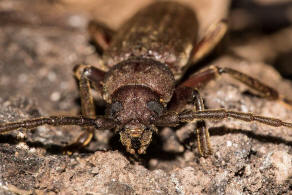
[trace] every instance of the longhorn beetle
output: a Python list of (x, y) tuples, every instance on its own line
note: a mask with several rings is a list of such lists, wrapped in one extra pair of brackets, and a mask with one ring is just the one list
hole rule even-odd
[[(74, 71), (79, 83), (82, 116), (53, 116), (26, 120), (19, 122), (15, 122), (0, 124), (0, 134), (21, 128), (30, 129), (46, 124), (54, 126), (65, 125), (76, 125), (84, 127), (84, 131), (73, 145), (84, 147), (91, 141), (95, 130), (111, 129), (120, 135), (120, 140), (128, 152), (134, 155), (139, 154), (144, 154), (152, 138), (152, 134), (158, 132), (158, 128), (167, 126), (174, 127), (181, 123), (198, 122), (213, 119), (222, 120), (229, 117), (249, 122), (254, 121), (277, 127), (282, 126), (292, 128), (292, 123), (284, 122), (278, 119), (260, 116), (249, 113), (230, 111), (222, 109), (214, 110), (205, 110), (203, 102), (199, 92), (196, 88), (205, 84), (223, 74), (227, 74), (255, 90), (267, 99), (276, 100), (283, 100), (276, 91), (257, 80), (245, 74), (232, 69), (213, 66), (204, 69), (192, 75), (184, 82), (179, 82), (188, 68), (211, 51), (222, 38), (227, 30), (226, 22), (222, 21), (210, 26), (203, 39), (197, 43), (198, 25), (196, 15), (190, 8), (175, 2), (157, 2), (141, 10), (131, 18), (115, 33), (101, 24), (94, 22), (89, 23), (89, 31), (97, 45), (103, 50), (102, 62), (104, 66), (108, 67), (109, 71), (105, 72), (89, 65), (79, 65), (75, 67)], [(196, 132), (199, 153), (203, 156), (211, 155), (211, 149), (208, 129), (203, 125), (197, 125)], [(101, 92), (107, 106), (104, 116), (96, 116), (93, 98), (90, 92), (90, 87)], [(184, 106), (192, 102), (194, 106), (192, 110), (186, 110)]]

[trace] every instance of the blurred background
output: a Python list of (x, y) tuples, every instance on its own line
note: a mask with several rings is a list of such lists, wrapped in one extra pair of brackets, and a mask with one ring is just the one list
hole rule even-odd
[[(231, 44), (236, 47), (236, 49), (242, 57), (256, 61), (262, 61), (272, 65), (286, 78), (292, 79), (292, 65), (291, 61), (292, 49), (292, 0), (234, 0), (232, 3), (229, 17), (231, 22), (230, 27)], [(250, 51), (246, 50), (246, 52), (240, 52), (241, 48), (248, 47)]]

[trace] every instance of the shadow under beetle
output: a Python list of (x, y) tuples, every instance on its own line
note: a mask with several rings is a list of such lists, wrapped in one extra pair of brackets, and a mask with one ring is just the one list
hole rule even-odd
[[(232, 69), (212, 66), (193, 74), (184, 82), (179, 82), (187, 69), (211, 51), (223, 37), (227, 30), (227, 24), (223, 21), (210, 26), (203, 39), (197, 42), (198, 25), (196, 15), (191, 9), (175, 2), (157, 2), (141, 10), (124, 24), (117, 32), (113, 31), (98, 23), (93, 22), (89, 23), (89, 31), (93, 40), (103, 52), (102, 63), (109, 71), (105, 72), (89, 65), (79, 65), (74, 68), (75, 75), (79, 82), (82, 116), (54, 116), (0, 124), (0, 134), (21, 128), (30, 129), (46, 124), (54, 126), (65, 125), (76, 125), (84, 127), (84, 132), (72, 146), (84, 147), (90, 142), (93, 136), (94, 130), (113, 129), (115, 133), (119, 133), (121, 142), (131, 154), (144, 154), (152, 138), (152, 134), (158, 132), (157, 127), (174, 127), (181, 123), (198, 122), (211, 119), (222, 120), (229, 117), (249, 122), (254, 121), (277, 127), (282, 126), (292, 128), (292, 123), (287, 123), (275, 118), (270, 118), (242, 112), (228, 111), (223, 109), (213, 110), (205, 110), (203, 102), (197, 89), (212, 80), (223, 74), (227, 74), (255, 90), (265, 98), (272, 100), (283, 100), (276, 91), (257, 80), (245, 74)], [(199, 153), (204, 157), (212, 153), (208, 129), (203, 125), (197, 125), (196, 132)], [(107, 105), (105, 116), (96, 116), (93, 98), (90, 92), (90, 88), (100, 91)], [(194, 110), (185, 110), (186, 105), (192, 103)]]

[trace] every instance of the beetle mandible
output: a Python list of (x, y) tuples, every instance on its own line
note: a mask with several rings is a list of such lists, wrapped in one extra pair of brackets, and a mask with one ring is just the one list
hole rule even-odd
[[(108, 67), (109, 71), (105, 72), (89, 65), (79, 65), (74, 68), (75, 75), (79, 82), (82, 116), (53, 116), (22, 121), (0, 124), (0, 134), (21, 128), (30, 129), (46, 124), (54, 126), (65, 125), (78, 125), (83, 127), (84, 131), (73, 145), (83, 147), (91, 141), (95, 130), (110, 129), (119, 134), (121, 142), (130, 154), (144, 154), (152, 139), (152, 134), (159, 131), (157, 127), (169, 126), (174, 127), (181, 123), (194, 122), (199, 122), (210, 119), (222, 120), (229, 117), (249, 122), (254, 121), (277, 127), (282, 126), (292, 128), (292, 123), (287, 123), (277, 119), (260, 116), (249, 113), (230, 111), (222, 109), (214, 110), (205, 110), (198, 88), (221, 75), (226, 74), (254, 89), (264, 97), (273, 100), (283, 100), (276, 90), (245, 74), (232, 69), (213, 66), (204, 69), (192, 75), (184, 82), (179, 82), (187, 69), (209, 53), (223, 37), (227, 30), (226, 22), (222, 21), (210, 26), (203, 39), (197, 41), (198, 24), (195, 13), (189, 8), (181, 4), (173, 2), (156, 2), (141, 10), (124, 24), (116, 33), (100, 24), (92, 21), (89, 25), (89, 30), (95, 43), (103, 50), (102, 62), (104, 66)], [(197, 125), (196, 132), (199, 153), (204, 157), (212, 153), (208, 130), (205, 125)], [(96, 116), (93, 98), (90, 92), (90, 87), (101, 92), (107, 105), (105, 116)], [(185, 106), (190, 103), (194, 105), (192, 110), (186, 110)]]

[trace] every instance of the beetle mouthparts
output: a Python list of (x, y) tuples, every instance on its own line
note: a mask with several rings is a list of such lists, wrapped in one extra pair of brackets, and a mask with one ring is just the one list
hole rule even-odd
[(152, 135), (152, 131), (148, 129), (138, 129), (134, 128), (136, 129), (124, 129), (124, 130), (120, 132), (120, 137), (121, 143), (125, 146), (127, 151), (132, 154), (143, 154), (145, 153), (148, 146), (151, 141)]
[(131, 143), (132, 149), (134, 149), (136, 151), (140, 149), (141, 145), (140, 138), (136, 137), (135, 138), (131, 138)]

